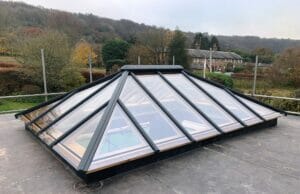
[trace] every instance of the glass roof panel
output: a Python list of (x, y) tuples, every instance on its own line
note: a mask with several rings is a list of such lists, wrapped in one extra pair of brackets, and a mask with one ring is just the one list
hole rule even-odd
[[(88, 115), (90, 114), (105, 103), (111, 98), (112, 94), (115, 89), (119, 79), (117, 79), (108, 86), (95, 95), (93, 97), (86, 101), (74, 110), (68, 114), (56, 123), (53, 125), (46, 131), (39, 136), (42, 138), (46, 138), (47, 142), (51, 143), (51, 141), (49, 141), (49, 135), (52, 139), (54, 138), (55, 139), (59, 137), (82, 120), (84, 118)], [(50, 122), (47, 120), (43, 121), (48, 123), (52, 122), (52, 117), (50, 121)]]
[[(99, 112), (92, 117), (79, 127), (77, 129), (64, 139), (58, 144), (54, 146), (54, 149), (60, 153), (60, 154), (64, 154), (65, 158), (67, 158), (70, 162), (75, 163), (76, 163), (76, 159), (74, 162), (74, 156), (78, 158), (82, 158), (83, 155), (100, 121), (102, 116), (105, 109), (105, 108)], [(64, 151), (64, 152), (60, 150), (67, 150), (68, 152)]]
[(183, 135), (172, 122), (160, 109), (144, 91), (140, 87), (129, 75), (120, 97), (121, 100), (125, 105), (141, 126), (154, 142), (156, 143), (173, 139), (183, 137)]
[(213, 121), (219, 126), (222, 127), (222, 126), (231, 124), (236, 123), (229, 115), (216, 104), (207, 96), (195, 86), (186, 78), (183, 75), (179, 74), (165, 74), (164, 76), (179, 90), (192, 102), (202, 111)]
[(188, 104), (161, 78), (157, 75), (142, 75), (138, 77), (139, 79), (164, 106), (181, 124), (181, 125), (187, 129), (189, 133), (193, 134), (194, 133), (206, 131), (214, 128), (205, 120)]
[[(37, 123), (33, 123), (30, 128), (35, 136), (39, 136), (46, 144), (50, 144), (49, 149), (55, 153), (60, 155), (64, 162), (74, 167), (77, 174), (89, 181), (94, 177), (101, 178), (117, 173), (119, 169), (128, 166), (117, 166), (127, 162), (150, 162), (154, 159), (160, 159), (166, 155), (156, 154), (156, 150), (163, 152), (170, 149), (181, 152), (196, 147), (193, 140), (207, 139), (221, 134), (213, 126), (218, 125), (224, 133), (238, 129), (242, 129), (242, 125), (223, 109), (221, 104), (217, 103), (198, 88), (196, 84), (202, 87), (240, 118), (245, 121), (246, 125), (256, 124), (257, 120), (261, 120), (263, 125), (258, 126), (276, 125), (275, 119), (279, 116), (279, 112), (252, 101), (242, 96), (237, 95), (238, 101), (225, 91), (200, 80), (192, 78), (196, 83), (192, 82), (186, 76), (181, 73), (183, 67), (163, 66), (128, 66), (122, 71), (129, 71), (129, 77), (126, 72), (122, 78), (126, 78), (122, 91), (119, 90), (123, 83), (119, 82), (119, 75), (113, 78), (114, 81), (105, 88), (94, 95), (89, 96), (107, 82), (88, 88), (76, 93), (45, 116)], [(33, 119), (61, 101), (57, 101), (26, 114), (29, 110), (16, 115), (25, 118)], [(245, 107), (244, 103), (264, 117), (264, 119), (260, 119)], [(161, 71), (169, 82), (157, 74), (157, 71)], [(188, 134), (184, 135), (181, 130), (185, 130), (193, 136), (187, 138)], [(204, 112), (210, 119), (205, 120), (200, 111)], [(34, 131), (40, 131), (40, 127), (46, 130), (41, 134)], [(156, 146), (150, 146), (152, 139)], [(121, 91), (121, 95), (111, 96)], [(182, 147), (190, 143), (191, 146)], [(129, 163), (130, 167), (136, 163)], [(132, 76), (134, 72), (138, 76)], [(52, 142), (56, 142), (52, 148)], [(149, 136), (144, 138), (145, 133)], [(104, 136), (95, 136), (100, 134)], [(143, 159), (151, 155), (151, 157)]]
[(192, 79), (200, 86), (204, 89), (215, 98), (220, 102), (228, 109), (237, 117), (242, 120), (247, 120), (255, 117), (255, 115), (248, 110), (236, 100), (232, 97), (225, 91), (224, 90), (210, 84), (206, 83), (203, 81), (197, 79), (190, 76), (191, 80)]
[(270, 114), (275, 113), (274, 111), (258, 104), (246, 99), (236, 95), (236, 96), (251, 108), (255, 111), (262, 116)]
[(79, 92), (73, 95), (62, 103), (49, 112), (41, 118), (36, 121), (35, 123), (42, 128), (46, 126), (52, 122), (55, 119), (67, 111), (75, 105), (86, 97), (91, 94), (105, 84), (108, 81), (101, 83), (96, 85), (92, 87)]
[(126, 115), (117, 104), (114, 110), (110, 119), (110, 120), (95, 154), (93, 160), (94, 161), (105, 158), (122, 153), (130, 152), (130, 151), (145, 147), (149, 147), (144, 139)]

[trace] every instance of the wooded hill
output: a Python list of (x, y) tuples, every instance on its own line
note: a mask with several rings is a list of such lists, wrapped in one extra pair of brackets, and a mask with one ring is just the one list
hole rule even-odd
[[(89, 42), (99, 44), (116, 37), (119, 37), (129, 42), (134, 40), (137, 34), (148, 31), (150, 29), (159, 29), (158, 27), (141, 24), (128, 20), (116, 20), (100, 17), (90, 14), (73, 13), (33, 6), (19, 2), (8, 2), (0, 1), (0, 38), (6, 37), (7, 34), (18, 33), (23, 33), (29, 31), (35, 31), (39, 28), (45, 30), (49, 29), (59, 31), (65, 33), (70, 38), (70, 42), (74, 44), (82, 38)], [(269, 39), (250, 36), (217, 36), (222, 50), (226, 50), (239, 49), (245, 51), (251, 51), (258, 47), (270, 48), (275, 52), (280, 52), (287, 48), (292, 47), (300, 46), (300, 40), (282, 39)], [(190, 47), (195, 34), (190, 32), (186, 32), (187, 39), (187, 47)]]

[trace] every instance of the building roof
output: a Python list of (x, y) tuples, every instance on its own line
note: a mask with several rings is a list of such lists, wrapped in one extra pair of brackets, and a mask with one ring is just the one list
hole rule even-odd
[[(241, 56), (233, 52), (217, 51), (212, 51), (212, 58), (215, 59), (225, 59), (242, 60), (243, 58)], [(209, 59), (210, 55), (210, 51), (209, 50), (191, 49), (187, 49), (188, 55), (189, 55), (194, 58), (205, 58)]]
[(161, 159), (167, 156), (173, 155), (184, 150), (193, 148), (202, 141), (214, 137), (218, 137), (236, 130), (264, 127), (275, 124), (275, 120), (280, 116), (280, 111), (222, 86), (204, 79), (196, 77), (183, 70), (181, 66), (151, 66), (124, 66), (121, 72), (77, 89), (51, 101), (17, 114), (26, 124), (26, 128), (30, 131), (44, 144), (64, 161), (82, 178), (86, 180), (92, 180), (96, 178), (105, 178), (123, 170)]

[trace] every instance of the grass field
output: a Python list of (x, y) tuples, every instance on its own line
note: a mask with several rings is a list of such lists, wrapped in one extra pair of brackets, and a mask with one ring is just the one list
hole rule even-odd
[(17, 110), (22, 109), (26, 109), (34, 106), (38, 104), (39, 103), (27, 102), (16, 102), (8, 100), (1, 100), (0, 103), (0, 112), (2, 111)]

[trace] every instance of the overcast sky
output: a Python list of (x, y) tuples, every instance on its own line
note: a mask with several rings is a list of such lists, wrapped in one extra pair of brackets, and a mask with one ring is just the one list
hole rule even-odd
[(268, 37), (300, 39), (300, 0), (22, 0), (29, 4), (42, 6), (46, 8), (51, 8), (69, 11), (71, 12), (90, 13), (103, 17), (115, 19), (129, 19), (141, 23), (174, 29), (178, 26), (182, 31), (203, 32), (207, 32), (211, 34), (222, 35), (254, 35), (262, 37)]

